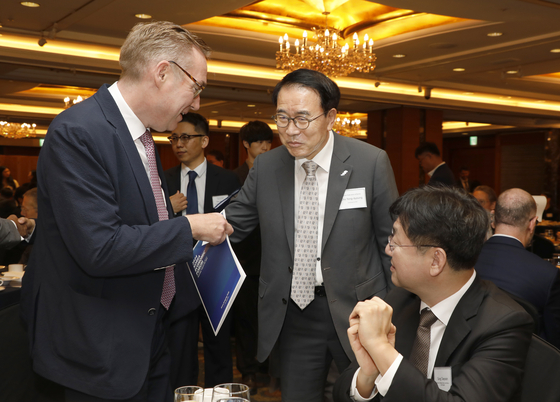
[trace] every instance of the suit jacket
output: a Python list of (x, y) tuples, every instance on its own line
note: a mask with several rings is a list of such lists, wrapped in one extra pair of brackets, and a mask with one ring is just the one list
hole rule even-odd
[(448, 165), (445, 163), (438, 167), (433, 174), (430, 179), (428, 183), (430, 185), (440, 185), (455, 186), (456, 182), (453, 174), (451, 170)]
[(520, 241), (502, 236), (493, 236), (485, 242), (475, 268), (480, 277), (494, 282), (498, 287), (533, 304), (537, 309), (541, 317), (540, 327), (541, 331), (540, 335), (554, 345), (560, 348), (560, 270), (553, 265), (525, 249)]
[(19, 244), (22, 240), (20, 235), (15, 224), (11, 221), (7, 219), (0, 219), (0, 246), (5, 249), (9, 249)]
[[(32, 255), (23, 280), (22, 299), (22, 312), (28, 328), (35, 371), (49, 379), (70, 388), (102, 398), (115, 399), (129, 398), (138, 392), (148, 373), (151, 347), (158, 316), (165, 270), (156, 268), (175, 264), (176, 293), (195, 290), (184, 263), (192, 258), (192, 237), (188, 219), (174, 219), (159, 221), (155, 200), (147, 174), (124, 120), (107, 88), (103, 85), (95, 95), (57, 116), (51, 124), (38, 163), (38, 202), (41, 213)], [(163, 172), (158, 158), (158, 173), (163, 179)]]
[[(520, 306), (490, 282), (475, 278), (474, 282), (461, 299), (452, 314), (442, 339), (436, 358), (435, 367), (452, 367), (452, 385), (449, 392), (441, 391), (436, 382), (428, 378), (407, 360), (411, 353), (420, 317), (420, 299), (415, 295), (401, 288), (396, 288), (387, 295), (386, 302), (393, 307), (393, 324), (397, 327), (395, 347), (404, 357), (397, 371), (387, 394), (381, 398), (385, 402), (396, 401), (470, 401), (485, 402), (518, 401), (524, 364), (531, 338), (532, 319)], [(354, 361), (336, 382), (334, 393), (335, 401), (350, 401), (349, 391), (353, 376), (358, 366)]]
[[(207, 162), (204, 207), (204, 213), (215, 212), (213, 205), (212, 196), (229, 195), (234, 191), (241, 187), (238, 177), (233, 172)], [(181, 191), (181, 163), (179, 165), (165, 171), (165, 176), (169, 190), (170, 195), (176, 194), (177, 191)], [(177, 216), (181, 216), (181, 212), (175, 215)]]
[[(334, 134), (334, 148), (329, 173), (321, 251), (321, 264), (323, 271), (324, 284), (332, 318), (340, 340), (348, 356), (353, 356), (346, 334), (349, 315), (357, 301), (366, 299), (376, 295), (384, 297), (390, 285), (390, 261), (384, 250), (392, 228), (392, 220), (387, 209), (398, 195), (392, 169), (386, 152), (357, 140)], [(234, 242), (240, 241), (260, 223), (262, 244), (262, 257), (259, 290), (259, 333), (258, 358), (261, 362), (268, 356), (278, 337), (283, 324), (290, 295), (294, 254), (294, 159), (283, 145), (258, 156), (240, 193), (227, 208), (227, 217), (235, 230), (230, 239)], [(365, 208), (338, 210), (346, 189), (364, 188), (367, 204)]]

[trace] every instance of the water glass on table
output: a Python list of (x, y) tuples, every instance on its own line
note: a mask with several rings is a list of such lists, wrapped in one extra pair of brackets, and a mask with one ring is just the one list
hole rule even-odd
[(250, 390), (248, 386), (244, 384), (236, 383), (224, 383), (226, 384), (221, 384), (214, 387), (213, 390), (212, 402), (217, 402), (221, 400), (229, 400), (233, 398), (241, 398), (250, 401)]
[(203, 402), (203, 388), (196, 386), (184, 386), (176, 389), (174, 395), (174, 401), (177, 402), (188, 401), (192, 401)]

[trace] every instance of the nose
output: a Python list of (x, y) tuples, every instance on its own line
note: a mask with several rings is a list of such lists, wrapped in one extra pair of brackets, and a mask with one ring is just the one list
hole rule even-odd
[(195, 111), (199, 109), (200, 105), (200, 95), (197, 95), (197, 97), (193, 99), (193, 101), (190, 106), (190, 109)]
[(296, 135), (300, 133), (300, 131), (295, 124), (295, 122), (296, 121), (290, 120), (287, 127), (286, 128), (286, 133), (289, 135)]
[(389, 244), (389, 242), (387, 242), (387, 244), (385, 248), (385, 252), (388, 256), (392, 256), (391, 248)]

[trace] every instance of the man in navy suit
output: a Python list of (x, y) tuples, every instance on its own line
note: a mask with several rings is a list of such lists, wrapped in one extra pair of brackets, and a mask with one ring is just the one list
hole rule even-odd
[(540, 335), (555, 346), (560, 347), (560, 269), (525, 249), (531, 242), (535, 229), (537, 219), (536, 212), (536, 204), (532, 196), (524, 190), (515, 188), (504, 191), (498, 199), (495, 209), (495, 234), (485, 243), (475, 268), (478, 274), (483, 278), (491, 281), (504, 290), (533, 304), (537, 309), (540, 315)]
[[(208, 162), (204, 155), (204, 150), (209, 144), (209, 128), (208, 121), (198, 113), (190, 113), (185, 115), (169, 137), (174, 154), (181, 163), (165, 172), (166, 181), (171, 195), (170, 199), (176, 216), (200, 213), (212, 213), (216, 205), (234, 191), (240, 188), (239, 180), (233, 172), (214, 165)], [(205, 362), (205, 387), (212, 387), (219, 384), (233, 381), (233, 369), (230, 334), (231, 328), (231, 313), (222, 326), (218, 335), (214, 335), (213, 331), (204, 309), (201, 305), (198, 309), (185, 316), (176, 317), (172, 322), (170, 333), (170, 345), (172, 365), (172, 383), (174, 387), (197, 383), (198, 375), (198, 330), (200, 321), (202, 327)], [(191, 191), (194, 183), (195, 192)], [(180, 304), (184, 299), (178, 298)], [(191, 181), (192, 174), (195, 178)]]
[(34, 250), (23, 281), (22, 308), (30, 339), (34, 370), (42, 376), (64, 386), (66, 401), (173, 401), (173, 394), (169, 381), (169, 355), (165, 338), (167, 317), (176, 307), (176, 298), (187, 292), (196, 292), (185, 263), (191, 259), (193, 238), (220, 244), (232, 230), (220, 214), (188, 216), (180, 219), (170, 219), (172, 212), (159, 158), (154, 153), (150, 130), (164, 131), (175, 129), (182, 116), (200, 105), (199, 95), (206, 82), (206, 59), (210, 50), (201, 40), (180, 26), (165, 21), (135, 25), (123, 45), (120, 56), (122, 75), (116, 84), (101, 87), (95, 95), (60, 114), (51, 124), (38, 163), (38, 202), (41, 213)]
[[(390, 213), (396, 218), (386, 251), (391, 258), (392, 281), (397, 287), (388, 294), (384, 301), (378, 297), (357, 304), (349, 318), (348, 336), (357, 361), (342, 374), (335, 387), (335, 401), (361, 401), (383, 396), (382, 401), (475, 401), (500, 402), (519, 400), (519, 388), (526, 356), (531, 339), (532, 319), (519, 305), (490, 282), (480, 280), (473, 268), (483, 244), (488, 224), (487, 214), (475, 199), (461, 189), (426, 186), (409, 191), (391, 206)], [(431, 320), (424, 320), (425, 316), (431, 316)]]
[(436, 144), (431, 142), (423, 142), (415, 151), (415, 156), (419, 161), (422, 168), (425, 173), (430, 176), (429, 185), (438, 185), (455, 186), (456, 182), (453, 173), (447, 164), (443, 161), (439, 150)]

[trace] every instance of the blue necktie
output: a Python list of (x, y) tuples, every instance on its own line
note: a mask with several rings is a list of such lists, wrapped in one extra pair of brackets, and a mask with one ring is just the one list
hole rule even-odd
[(188, 172), (189, 182), (187, 186), (187, 200), (188, 204), (186, 214), (195, 214), (199, 213), (198, 208), (198, 199), (196, 186), (195, 181), (197, 175), (196, 171), (192, 170)]

